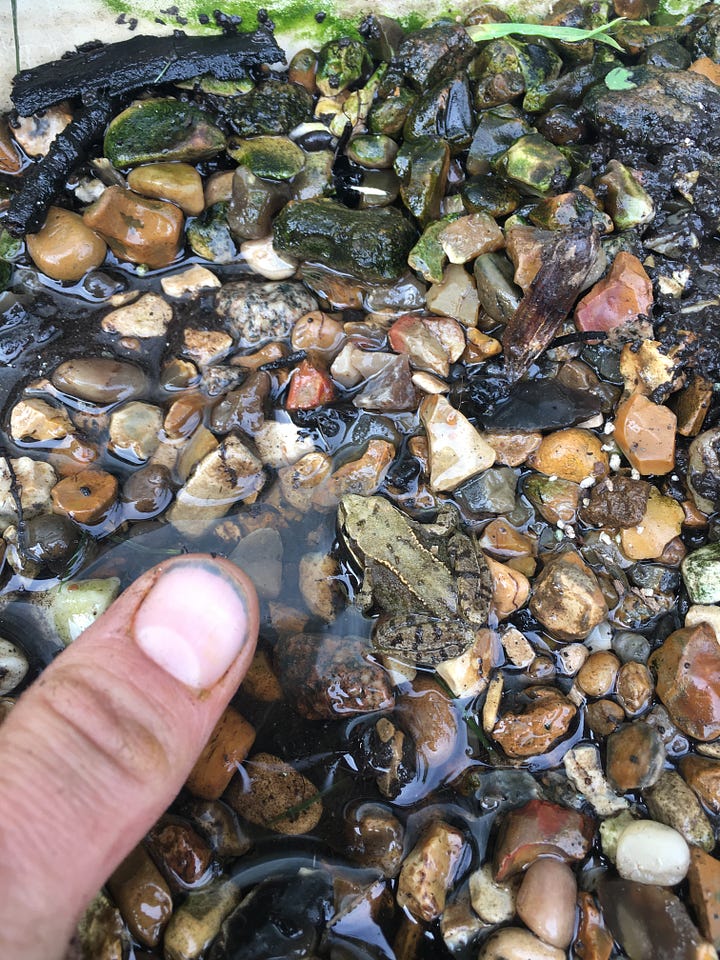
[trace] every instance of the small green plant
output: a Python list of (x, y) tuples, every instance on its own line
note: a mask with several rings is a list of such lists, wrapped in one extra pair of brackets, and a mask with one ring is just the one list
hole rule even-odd
[(578, 28), (526, 23), (490, 23), (467, 26), (467, 31), (471, 38), (477, 42), (492, 40), (512, 35), (531, 37), (539, 37), (566, 42), (580, 42), (588, 40), (595, 40), (618, 50), (623, 50), (616, 40), (608, 34), (610, 30), (626, 18), (617, 18), (599, 27), (592, 29), (582, 29)]

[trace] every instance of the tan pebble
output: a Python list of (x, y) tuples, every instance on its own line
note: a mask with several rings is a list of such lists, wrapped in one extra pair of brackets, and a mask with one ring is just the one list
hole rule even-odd
[(563, 949), (568, 947), (572, 939), (575, 925), (577, 885), (572, 869), (561, 861), (547, 858), (537, 860), (528, 867), (517, 895), (517, 913), (521, 920), (544, 942)]
[(222, 171), (211, 174), (207, 179), (205, 183), (204, 196), (206, 209), (220, 202), (230, 201), (232, 198), (232, 187), (234, 176), (234, 170)]
[(87, 226), (96, 231), (106, 240), (116, 255), (121, 259), (155, 268), (166, 266), (173, 261), (179, 252), (183, 236), (184, 218), (181, 210), (173, 204), (164, 201), (145, 198), (120, 186), (111, 186), (106, 189), (98, 200), (85, 211), (83, 218)]
[(502, 351), (502, 345), (500, 341), (472, 327), (466, 330), (467, 344), (462, 355), (462, 361), (466, 364), (470, 365), (483, 362), (492, 357), (499, 355)]
[(514, 666), (523, 668), (529, 666), (533, 661), (535, 657), (535, 652), (530, 642), (517, 628), (510, 626), (503, 633), (501, 639), (503, 648), (508, 658)]
[[(263, 650), (256, 650), (255, 654), (245, 677), (242, 682), (242, 690), (254, 699), (264, 703), (276, 702), (282, 699), (282, 690), (267, 653)], [(271, 616), (272, 623), (277, 629), (277, 619)]]
[(488, 431), (483, 434), (484, 439), (496, 451), (496, 463), (512, 467), (516, 467), (522, 465), (530, 455), (538, 449), (542, 441), (542, 433), (517, 433)]
[(279, 486), (285, 500), (294, 507), (300, 510), (305, 511), (309, 509), (316, 491), (319, 487), (327, 482), (332, 470), (332, 460), (328, 454), (318, 451), (313, 451), (300, 458), (296, 463), (279, 468), (278, 475)]
[(538, 449), (527, 458), (528, 465), (544, 474), (579, 483), (589, 477), (600, 479), (609, 473), (609, 461), (607, 453), (603, 450), (601, 441), (589, 431), (579, 428), (569, 428), (551, 433), (544, 438)]
[(40, 113), (30, 116), (17, 118), (17, 124), (13, 126), (13, 137), (30, 157), (46, 156), (55, 138), (72, 122), (73, 117), (69, 102), (64, 100), (44, 110)]
[(430, 486), (433, 491), (452, 491), (468, 478), (492, 466), (495, 460), (495, 453), (469, 421), (441, 395), (426, 396), (420, 406), (419, 413), (427, 435), (430, 465)]
[(417, 751), (428, 767), (435, 767), (447, 761), (455, 749), (458, 732), (458, 718), (453, 706), (453, 701), (438, 683), (425, 676), (421, 676), (414, 681), (411, 689), (397, 698), (396, 705), (399, 720), (406, 731), (411, 735)]
[(699, 797), (712, 813), (720, 813), (720, 760), (689, 754), (682, 758), (679, 765), (681, 774), (684, 780)]
[(313, 496), (313, 504), (318, 509), (334, 507), (343, 495), (350, 494), (369, 496), (375, 493), (381, 486), (393, 461), (395, 454), (395, 446), (386, 440), (372, 439), (360, 458), (347, 462), (332, 473), (325, 484), (317, 488)]
[(243, 774), (235, 778), (226, 792), (224, 799), (245, 819), (275, 832), (290, 835), (309, 833), (317, 826), (323, 811), (322, 803), (317, 789), (311, 781), (278, 757), (267, 753), (258, 753), (245, 763)]
[(609, 651), (598, 651), (591, 654), (577, 674), (577, 683), (587, 696), (602, 697), (612, 692), (620, 666), (620, 662), (617, 656)]
[(517, 712), (509, 711), (500, 716), (492, 730), (491, 735), (500, 745), (507, 756), (514, 760), (546, 753), (560, 739), (565, 736), (577, 712), (576, 706), (555, 688), (546, 686), (532, 686), (525, 689), (526, 704)]
[(713, 826), (698, 798), (677, 772), (665, 769), (655, 784), (643, 794), (651, 817), (675, 829), (684, 837), (688, 844), (696, 846), (711, 852), (716, 844)]
[(516, 912), (516, 897), (519, 879), (513, 878), (505, 883), (497, 883), (493, 878), (492, 863), (487, 863), (470, 875), (469, 882), (470, 897), (473, 909), (485, 923), (500, 923), (512, 920)]
[(215, 363), (225, 357), (232, 347), (233, 341), (230, 335), (222, 331), (215, 331), (186, 328), (183, 333), (183, 352), (201, 367)]
[(478, 960), (566, 960), (566, 951), (545, 943), (528, 930), (517, 927), (505, 927), (492, 935), (485, 943), (480, 952)]
[(179, 162), (157, 162), (136, 167), (127, 175), (127, 183), (131, 189), (144, 196), (174, 202), (187, 216), (198, 216), (204, 210), (204, 198), (202, 178), (196, 169), (190, 164)]
[(708, 57), (700, 57), (693, 62), (688, 69), (691, 71), (698, 73), (706, 77), (716, 85), (720, 85), (720, 64)]
[(146, 462), (161, 443), (162, 412), (158, 406), (138, 401), (130, 401), (117, 409), (110, 415), (108, 447), (119, 457), (133, 461)]
[(632, 717), (644, 711), (650, 704), (654, 690), (652, 675), (645, 664), (632, 661), (622, 665), (617, 675), (616, 692), (619, 701), (628, 715)]
[(642, 475), (664, 475), (674, 468), (676, 416), (669, 408), (654, 403), (642, 395), (634, 394), (619, 405), (616, 414), (614, 438), (632, 466)]
[(54, 406), (39, 398), (28, 398), (19, 400), (12, 410), (10, 420), (10, 429), (13, 439), (42, 441), (62, 439), (72, 432), (73, 428), (72, 422), (64, 408)]
[(321, 552), (312, 552), (302, 555), (299, 564), (299, 581), (300, 591), (310, 612), (328, 622), (334, 620), (341, 601), (339, 582), (336, 579), (339, 569), (337, 561), (328, 554)]
[(106, 332), (119, 334), (126, 337), (148, 338), (165, 336), (173, 317), (172, 307), (160, 296), (149, 291), (128, 304), (123, 305), (107, 314), (102, 321), (102, 329)]
[(689, 385), (680, 392), (676, 407), (676, 414), (678, 419), (677, 432), (683, 436), (696, 436), (701, 432), (704, 421), (711, 404), (713, 393), (713, 384), (696, 373)]
[(203, 291), (220, 288), (221, 283), (217, 276), (208, 269), (200, 265), (196, 264), (178, 273), (174, 273), (168, 276), (163, 276), (160, 281), (163, 292), (168, 296), (175, 298), (193, 296)]
[(56, 280), (63, 281), (78, 281), (90, 270), (99, 267), (104, 261), (107, 249), (105, 241), (85, 223), (80, 215), (62, 208), (51, 207), (42, 228), (36, 234), (27, 234), (26, 239), (28, 253), (39, 270)]
[[(690, 847), (690, 866), (687, 874), (689, 898), (702, 935), (717, 947), (720, 942), (720, 912), (717, 907), (720, 902), (720, 863), (717, 858), (697, 847)], [(717, 82), (720, 82), (720, 71), (719, 69)]]
[(210, 800), (218, 799), (226, 789), (238, 767), (246, 758), (255, 740), (255, 728), (232, 707), (227, 707), (217, 723), (211, 735), (201, 752), (186, 782), (187, 789), (196, 796)]
[(533, 555), (535, 548), (535, 542), (526, 534), (516, 529), (505, 519), (499, 518), (491, 521), (484, 529), (478, 543), (482, 550), (490, 552), (494, 557), (503, 560), (517, 557)]
[(171, 917), (173, 906), (170, 891), (164, 879), (146, 851), (142, 846), (138, 846), (131, 852), (114, 872), (108, 881), (108, 888), (133, 936), (148, 947), (155, 947), (159, 943), (164, 929)]
[(685, 733), (701, 741), (713, 741), (720, 735), (720, 648), (712, 627), (705, 622), (673, 632), (651, 656), (647, 664), (656, 676), (656, 691), (677, 726)]
[(85, 470), (60, 481), (51, 491), (54, 508), (56, 512), (65, 514), (77, 522), (83, 524), (94, 524), (104, 517), (117, 499), (118, 485), (116, 478), (107, 472), (100, 470)]
[(259, 367), (267, 363), (283, 359), (288, 353), (287, 347), (282, 343), (272, 342), (265, 345), (254, 353), (235, 356), (230, 361), (231, 365), (240, 367), (251, 370), (255, 370)]
[(72, 476), (87, 469), (98, 460), (100, 454), (97, 446), (76, 436), (68, 435), (61, 442), (54, 446), (48, 460), (60, 477)]
[(318, 310), (307, 314), (296, 321), (293, 326), (291, 333), (291, 342), (294, 350), (312, 350), (323, 356), (337, 352), (346, 338), (342, 324), (328, 315)]
[(605, 619), (608, 613), (608, 606), (595, 574), (576, 553), (566, 552), (549, 558), (534, 584), (534, 591), (530, 603), (530, 609), (545, 627), (561, 640), (568, 641), (585, 639), (595, 627)]
[(405, 859), (399, 876), (396, 898), (399, 907), (407, 909), (416, 919), (427, 922), (437, 919), (444, 911), (447, 893), (451, 886), (465, 843), (462, 833), (456, 828), (439, 819), (428, 824), (417, 843)]
[(189, 437), (201, 422), (206, 402), (205, 396), (199, 393), (188, 392), (174, 400), (164, 418), (163, 427), (167, 436), (173, 439)]
[(487, 562), (493, 578), (493, 609), (500, 620), (509, 616), (525, 604), (530, 594), (530, 581), (522, 573), (488, 557)]
[(557, 656), (560, 661), (562, 672), (569, 676), (575, 676), (589, 657), (589, 650), (583, 643), (570, 643), (560, 648), (557, 652)]
[(679, 350), (673, 346), (667, 354), (658, 341), (646, 339), (637, 344), (625, 344), (620, 355), (620, 371), (625, 383), (625, 395), (637, 393), (648, 396), (656, 390), (669, 390), (674, 383), (680, 364)]

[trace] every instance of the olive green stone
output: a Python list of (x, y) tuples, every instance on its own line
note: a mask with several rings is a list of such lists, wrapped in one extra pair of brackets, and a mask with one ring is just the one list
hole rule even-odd
[(398, 144), (388, 136), (382, 135), (359, 135), (351, 140), (346, 151), (348, 157), (359, 165), (369, 169), (385, 169), (391, 167), (398, 151)]
[(228, 202), (223, 201), (211, 206), (199, 217), (192, 220), (188, 225), (186, 233), (188, 242), (194, 253), (209, 261), (217, 263), (228, 263), (235, 259), (237, 251), (227, 220)]
[(290, 180), (301, 171), (305, 163), (305, 152), (287, 137), (265, 135), (247, 139), (233, 139), (228, 146), (228, 154), (240, 165), (246, 166), (257, 177), (274, 180)]
[(495, 176), (489, 175), (480, 175), (471, 178), (464, 183), (461, 189), (461, 194), (465, 208), (469, 213), (482, 212), (496, 218), (508, 216), (516, 210), (520, 203), (520, 195), (514, 187)]
[(444, 81), (432, 88), (415, 103), (409, 112), (403, 128), (403, 136), (406, 141), (414, 142), (426, 136), (442, 138), (449, 144), (453, 153), (457, 154), (468, 147), (472, 139), (475, 122), (468, 81), (463, 76)]
[(554, 192), (561, 192), (572, 172), (572, 166), (563, 153), (556, 147), (539, 134), (532, 134), (519, 138), (496, 162), (496, 169), (524, 192), (541, 196)]
[(401, 86), (390, 95), (373, 106), (368, 116), (368, 126), (371, 133), (393, 136), (401, 132), (409, 112), (416, 100), (416, 94), (408, 88)]
[(291, 199), (300, 200), (314, 199), (329, 195), (333, 191), (332, 174), (334, 159), (334, 154), (328, 150), (312, 151), (306, 155), (304, 167), (293, 180), (291, 188)]
[(273, 182), (259, 178), (247, 167), (239, 166), (234, 173), (232, 188), (232, 199), (228, 208), (227, 220), (234, 237), (242, 239), (260, 239), (270, 234), (273, 215), (283, 206), (287, 198), (287, 187), (279, 181)]
[(407, 256), (416, 239), (416, 231), (397, 209), (389, 207), (365, 211), (353, 211), (330, 199), (290, 202), (276, 218), (273, 229), (275, 249), (282, 254), (290, 254), (301, 260), (320, 263), (367, 281), (395, 280), (407, 270)]
[(612, 219), (617, 230), (626, 230), (650, 222), (655, 216), (655, 207), (652, 199), (628, 168), (615, 159), (609, 161), (605, 174), (597, 179), (596, 185), (603, 198), (605, 209)]
[(359, 209), (377, 208), (387, 206), (397, 199), (400, 189), (400, 180), (392, 170), (368, 170), (363, 177), (362, 183), (355, 188), (359, 196)]
[(507, 323), (516, 311), (522, 297), (522, 290), (513, 283), (514, 268), (504, 254), (488, 253), (480, 256), (474, 262), (474, 272), (479, 302), (486, 313), (495, 321)]
[(124, 168), (157, 161), (179, 161), (194, 162), (214, 156), (225, 148), (225, 137), (221, 130), (212, 123), (208, 115), (195, 105), (170, 98), (154, 98), (134, 103), (112, 120), (108, 128), (104, 142), (105, 155), (115, 167)]
[(698, 549), (687, 555), (682, 564), (682, 573), (684, 582), (691, 600), (695, 603), (706, 604), (720, 603), (720, 542), (714, 542)]
[(335, 96), (358, 82), (372, 70), (372, 62), (364, 44), (346, 37), (342, 37), (323, 46), (319, 53), (316, 83), (320, 92), (326, 96)]
[(440, 236), (447, 225), (458, 218), (458, 214), (452, 214), (430, 224), (410, 252), (408, 259), (409, 266), (418, 273), (427, 281), (433, 283), (441, 283), (443, 279), (443, 273), (447, 260), (447, 255), (440, 241)]
[(406, 207), (417, 219), (423, 227), (440, 216), (442, 199), (445, 193), (450, 157), (450, 151), (446, 141), (435, 138), (427, 137), (413, 144), (404, 144), (398, 153), (395, 166), (396, 171), (403, 181), (401, 188), (401, 197)]
[(305, 88), (298, 84), (269, 80), (260, 84), (246, 95), (230, 99), (226, 109), (234, 131), (242, 138), (264, 134), (287, 134), (302, 122), (311, 120), (313, 116), (313, 98)]
[(533, 132), (533, 129), (514, 106), (506, 104), (482, 112), (470, 146), (466, 164), (467, 172), (471, 175), (484, 174), (488, 172), (492, 163), (506, 150), (520, 138)]

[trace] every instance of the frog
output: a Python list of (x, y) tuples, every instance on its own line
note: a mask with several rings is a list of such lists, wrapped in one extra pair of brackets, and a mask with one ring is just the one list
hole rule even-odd
[(381, 495), (367, 496), (348, 494), (341, 498), (338, 507), (338, 532), (339, 540), (362, 575), (362, 584), (355, 601), (364, 614), (379, 612), (372, 631), (372, 642), (377, 651), (409, 663), (433, 666), (462, 654), (475, 642), (478, 629), (487, 624), (493, 592), (491, 570), (474, 537), (463, 532), (459, 512), (452, 504), (442, 504), (433, 523), (413, 521)]

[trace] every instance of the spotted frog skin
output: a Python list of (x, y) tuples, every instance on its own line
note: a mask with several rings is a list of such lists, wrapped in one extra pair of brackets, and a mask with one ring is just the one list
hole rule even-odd
[(423, 524), (411, 520), (381, 496), (362, 497), (348, 494), (341, 499), (338, 510), (338, 528), (341, 541), (364, 574), (358, 602), (364, 612), (379, 611), (380, 615), (373, 629), (373, 643), (379, 651), (394, 655), (407, 662), (435, 665), (460, 654), (474, 642), (478, 628), (486, 624), (492, 593), (492, 578), (487, 562), (473, 539), (461, 531), (458, 511), (451, 505), (443, 506), (433, 524)]

